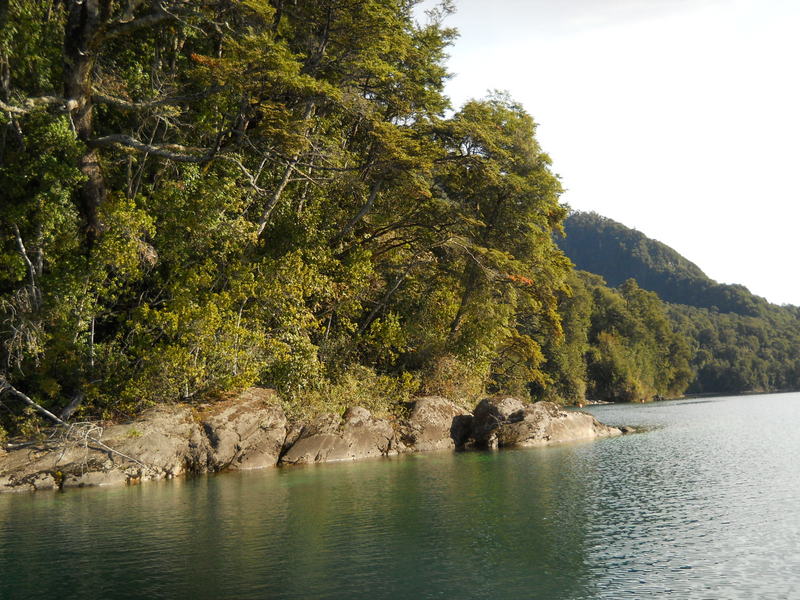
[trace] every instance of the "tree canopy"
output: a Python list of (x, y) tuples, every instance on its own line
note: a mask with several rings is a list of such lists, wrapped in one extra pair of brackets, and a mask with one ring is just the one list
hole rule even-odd
[[(7, 0), (0, 9), (0, 391), (13, 392), (0, 397), (0, 427), (17, 430), (28, 421), (16, 394), (63, 416), (121, 418), (154, 403), (204, 400), (254, 383), (278, 388), (290, 409), (304, 413), (356, 403), (392, 412), (414, 393), (441, 393), (469, 403), (483, 393), (501, 392), (576, 402), (586, 395), (632, 401), (682, 393), (697, 369), (705, 388), (748, 345), (766, 362), (779, 355), (784, 365), (767, 376), (757, 360), (741, 385), (796, 386), (790, 355), (794, 342), (778, 343), (752, 323), (738, 322), (733, 342), (721, 317), (676, 312), (634, 283), (609, 279), (619, 290), (586, 273), (576, 273), (555, 242), (566, 214), (560, 181), (535, 137), (536, 123), (522, 106), (499, 92), (452, 110), (444, 92), (446, 50), (457, 32), (444, 26), (450, 3), (444, 2), (419, 23), (411, 0)], [(763, 303), (733, 293), (748, 318), (766, 314)], [(676, 260), (683, 276), (702, 280), (700, 269)], [(569, 240), (582, 238), (568, 222)]]
[[(410, 0), (322, 0), (300, 3), (277, 0), (75, 0), (57, 1), (11, 0), (2, 8), (0, 107), (2, 113), (0, 247), (1, 373), (5, 389), (21, 390), (52, 411), (114, 417), (156, 402), (189, 401), (255, 383), (278, 387), (299, 411), (356, 399), (390, 408), (415, 391), (440, 391), (466, 397), (487, 390), (525, 390), (530, 381), (544, 381), (542, 347), (528, 323), (560, 334), (558, 294), (565, 292), (569, 263), (551, 240), (566, 211), (558, 202), (561, 187), (535, 137), (535, 123), (520, 105), (502, 94), (470, 102), (452, 114), (443, 91), (445, 50), (456, 33), (442, 24), (446, 3), (417, 23)], [(17, 417), (4, 401), (6, 424)]]

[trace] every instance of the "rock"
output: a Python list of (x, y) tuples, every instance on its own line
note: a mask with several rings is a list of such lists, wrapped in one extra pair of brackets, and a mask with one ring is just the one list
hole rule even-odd
[(77, 443), (63, 444), (50, 442), (37, 445), (33, 445), (11, 451), (0, 461), (0, 492), (10, 492), (24, 490), (58, 490), (68, 482), (68, 487), (76, 487), (84, 485), (96, 485), (102, 480), (113, 478), (119, 483), (125, 483), (128, 475), (121, 470), (129, 466), (120, 462), (116, 463), (110, 460), (106, 452), (95, 449), (92, 445), (86, 446)]
[(196, 443), (198, 461), (202, 461), (204, 449), (207, 470), (216, 471), (224, 469), (255, 469), (276, 466), (287, 434), (287, 420), (274, 391), (260, 388), (251, 388), (234, 398), (211, 405), (200, 417), (201, 425), (207, 444)]
[(81, 474), (75, 473), (67, 474), (66, 473), (60, 486), (65, 489), (72, 488), (117, 485), (123, 485), (129, 482), (131, 478), (128, 474), (118, 469), (113, 469), (106, 471), (92, 471)]
[(622, 433), (625, 434), (629, 434), (636, 433), (636, 429), (634, 427), (630, 426), (623, 426), (619, 428)]
[(32, 444), (0, 456), (0, 491), (32, 490), (139, 483), (143, 481), (175, 477), (186, 473), (216, 471), (226, 468), (247, 469), (275, 466), (286, 436), (286, 420), (273, 391), (252, 388), (239, 395), (209, 406), (196, 419), (192, 408), (186, 405), (160, 406), (145, 411), (132, 423), (108, 427), (104, 430), (98, 427), (89, 432), (92, 437), (101, 441), (102, 445), (89, 440)]
[(160, 406), (144, 411), (133, 423), (89, 430), (67, 443), (51, 440), (19, 446), (0, 453), (0, 492), (128, 484), (155, 479), (169, 478), (192, 472), (214, 472), (226, 469), (253, 469), (281, 465), (352, 460), (408, 452), (417, 452), (473, 446), (484, 447), (533, 446), (631, 433), (633, 428), (606, 427), (584, 412), (566, 411), (547, 401), (528, 405), (512, 397), (488, 398), (479, 403), (472, 416), (444, 397), (417, 398), (407, 419), (400, 423), (376, 417), (363, 407), (351, 407), (342, 415), (324, 414), (305, 424), (289, 424), (273, 390), (252, 388), (236, 396), (196, 409), (187, 405)]
[(475, 446), (491, 448), (502, 447), (529, 447), (622, 435), (620, 429), (603, 425), (590, 414), (576, 411), (564, 411), (552, 402), (539, 402), (531, 404), (525, 404), (513, 398), (490, 398), (482, 401), (474, 411), (475, 419), (472, 436)]
[(34, 490), (51, 490), (58, 489), (59, 483), (54, 475), (50, 473), (38, 473), (28, 481)]
[(286, 435), (281, 453), (283, 455), (297, 442), (301, 435), (305, 424), (301, 422), (289, 422), (287, 425)]
[(55, 486), (56, 480), (53, 474), (53, 460), (48, 461), (50, 454), (45, 447), (37, 445), (31, 445), (23, 448), (18, 448), (8, 452), (0, 461), (0, 492), (25, 491), (33, 491), (37, 489), (47, 489), (47, 483), (51, 478)]
[(391, 423), (387, 420), (375, 418), (368, 410), (362, 407), (351, 407), (340, 417), (334, 414), (327, 414), (319, 416), (303, 427), (297, 440), (286, 452), (281, 459), (281, 464), (302, 464), (354, 460), (364, 458), (384, 456), (393, 452), (395, 433)]
[(473, 421), (471, 435), (471, 444), (481, 447), (497, 448), (497, 444), (495, 431), (500, 425), (519, 421), (524, 418), (525, 410), (525, 404), (514, 397), (484, 398), (473, 411)]
[(100, 470), (118, 468), (127, 475), (143, 481), (177, 476), (189, 471), (196, 470), (195, 459), (188, 442), (198, 427), (189, 406), (179, 405), (152, 408), (146, 411), (132, 424), (115, 426), (107, 429), (102, 439), (104, 443), (118, 451), (143, 463), (146, 467), (128, 461), (116, 454), (109, 453), (108, 458), (112, 463), (100, 466)]
[(400, 427), (401, 446), (399, 451), (408, 452), (422, 452), (458, 448), (463, 446), (469, 436), (473, 417), (453, 402), (445, 398), (436, 396), (417, 398), (409, 416)]
[[(47, 441), (11, 451), (0, 460), (0, 491), (51, 489), (92, 485), (114, 485), (128, 482), (132, 478), (139, 480), (157, 479), (180, 474), (186, 471), (190, 456), (187, 440), (197, 426), (193, 421), (190, 408), (184, 406), (160, 407), (147, 410), (134, 423), (109, 427), (104, 430), (98, 427), (86, 432), (92, 437), (101, 440), (105, 447), (85, 437), (76, 437), (68, 442)], [(137, 459), (139, 463), (126, 459), (123, 455)], [(113, 448), (117, 453), (109, 451), (108, 447)]]

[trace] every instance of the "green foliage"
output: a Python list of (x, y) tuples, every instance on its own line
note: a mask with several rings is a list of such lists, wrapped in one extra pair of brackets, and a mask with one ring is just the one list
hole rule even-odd
[(445, 354), (437, 357), (426, 365), (421, 374), (422, 382), (420, 392), (426, 395), (437, 395), (451, 399), (466, 407), (473, 407), (484, 393), (489, 368), (487, 364), (472, 363), (460, 357)]
[(721, 313), (705, 309), (672, 304), (669, 309), (671, 318), (686, 337), (693, 340), (694, 353), (692, 364), (697, 375), (688, 391), (696, 393), (732, 393), (750, 391), (785, 391), (798, 389), (800, 385), (800, 374), (798, 358), (800, 351), (800, 322), (795, 307), (768, 306), (763, 317), (750, 317), (742, 315)]
[[(566, 221), (567, 239), (558, 243), (579, 267), (586, 268), (621, 286), (629, 307), (632, 303), (645, 313), (644, 331), (657, 334), (663, 347), (675, 358), (675, 365), (666, 369), (661, 361), (658, 371), (675, 382), (665, 389), (678, 390), (685, 387), (689, 393), (731, 393), (757, 391), (786, 391), (800, 388), (797, 357), (800, 352), (800, 316), (796, 307), (771, 305), (761, 298), (754, 296), (741, 286), (720, 285), (710, 280), (696, 267), (670, 248), (608, 219), (589, 213), (574, 213)], [(664, 335), (668, 323), (648, 309), (646, 296), (623, 279), (634, 276), (639, 284), (676, 303), (665, 305), (669, 328), (678, 333), (681, 342), (677, 346)], [(619, 334), (615, 321), (627, 322), (618, 302), (615, 308), (609, 301), (600, 330), (611, 328)], [(597, 369), (607, 374), (611, 370), (610, 363), (598, 359)], [(639, 364), (634, 372), (641, 375), (647, 372), (647, 364)], [(628, 328), (625, 337), (642, 337), (633, 329)]]
[(591, 389), (590, 394), (600, 398), (621, 401), (643, 401), (658, 396), (676, 396), (682, 394), (688, 385), (692, 374), (689, 365), (690, 352), (686, 340), (673, 330), (666, 314), (665, 307), (654, 293), (641, 290), (633, 279), (624, 282), (618, 293), (595, 284), (593, 289), (594, 307), (589, 338), (592, 343), (588, 365)]
[(751, 316), (761, 316), (768, 306), (766, 301), (749, 293), (743, 286), (719, 284), (710, 279), (695, 265), (669, 247), (619, 223), (596, 214), (576, 212), (571, 214), (565, 222), (566, 237), (559, 241), (559, 245), (579, 269), (599, 274), (612, 286), (620, 286), (626, 279), (633, 278), (644, 288), (656, 292), (664, 301)]
[(406, 405), (419, 388), (419, 382), (408, 372), (399, 377), (376, 374), (372, 369), (359, 365), (353, 365), (345, 371), (326, 378), (318, 378), (314, 384), (301, 392), (289, 393), (285, 394), (284, 407), (290, 418), (301, 420), (322, 412), (342, 412), (349, 406), (363, 406), (376, 415), (385, 417), (400, 416), (406, 409)]
[(589, 336), (593, 303), (591, 291), (576, 272), (571, 272), (568, 280), (569, 290), (560, 295), (558, 310), (561, 317), (562, 336), (555, 335), (552, 331), (546, 328), (538, 333), (546, 360), (544, 368), (547, 378), (545, 385), (531, 385), (532, 392), (535, 397), (557, 402), (580, 403), (586, 398), (588, 377), (587, 371), (586, 356), (590, 349)]
[[(800, 364), (792, 357), (794, 339), (770, 336), (757, 323), (720, 316), (669, 313), (656, 296), (620, 279), (614, 291), (587, 274), (576, 274), (552, 237), (562, 231), (561, 184), (535, 137), (536, 123), (523, 107), (500, 92), (451, 112), (444, 93), (446, 48), (456, 33), (441, 24), (448, 3), (425, 24), (417, 24), (407, 0), (224, 1), (191, 5), (181, 0), (164, 0), (157, 4), (111, 0), (91, 19), (84, 19), (87, 3), (13, 0), (0, 8), (0, 71), (0, 98), (5, 106), (0, 148), (0, 376), (55, 412), (76, 401), (79, 416), (121, 417), (156, 403), (201, 400), (257, 383), (278, 388), (292, 413), (305, 414), (357, 404), (395, 415), (413, 393), (443, 394), (469, 404), (485, 393), (503, 392), (576, 403), (589, 396), (635, 400), (682, 393), (697, 371), (702, 389), (740, 369), (738, 386), (797, 386)], [(742, 289), (705, 282), (703, 288), (721, 312), (731, 309), (789, 331), (789, 321)], [(637, 238), (634, 255), (647, 268), (672, 263), (668, 276), (691, 283), (704, 280), (700, 270), (661, 247)], [(26, 426), (15, 409), (0, 416), (8, 430)], [(635, 238), (607, 225), (623, 246)]]
[(676, 331), (667, 316), (667, 308), (654, 293), (640, 289), (634, 280), (629, 280), (617, 290), (609, 289), (600, 277), (579, 270), (570, 280), (571, 293), (562, 298), (560, 308), (564, 323), (564, 336), (560, 338), (545, 334), (550, 341), (543, 346), (549, 363), (545, 369), (551, 384), (535, 386), (534, 394), (548, 399), (581, 403), (585, 397), (610, 401), (646, 401), (658, 397), (672, 397), (681, 395), (690, 383), (693, 373), (689, 363), (691, 352), (686, 339)]
[(28, 0), (6, 0), (0, 11), (0, 55), (8, 57), (11, 89), (18, 88), (33, 90), (37, 94), (51, 90), (58, 85), (61, 68), (61, 48), (64, 32), (63, 15), (51, 2), (36, 2)]
[[(312, 412), (357, 403), (391, 414), (416, 391), (449, 393), (471, 401), (486, 390), (525, 392), (531, 381), (546, 384), (542, 343), (524, 324), (546, 324), (559, 337), (558, 299), (570, 266), (550, 238), (564, 217), (559, 184), (535, 139), (535, 122), (520, 106), (501, 94), (470, 103), (446, 118), (444, 52), (456, 33), (441, 26), (442, 11), (418, 25), (406, 0), (319, 1), (298, 3), (229, 0), (188, 8), (184, 2), (165, 0), (156, 15), (150, 3), (111, 2), (79, 31), (69, 24), (86, 6), (73, 0), (55, 4), (13, 0), (3, 15), (7, 23), (0, 35), (0, 62), (10, 65), (9, 85), (0, 98), (14, 108), (0, 144), (4, 212), (0, 216), (0, 311), (3, 376), (55, 412), (78, 398), (82, 415), (121, 416), (155, 403), (196, 400), (257, 383), (278, 388), (293, 412)], [(152, 23), (127, 35), (125, 22)]]

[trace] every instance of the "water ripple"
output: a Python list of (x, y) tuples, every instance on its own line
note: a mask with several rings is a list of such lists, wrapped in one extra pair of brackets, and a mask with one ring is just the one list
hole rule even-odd
[(500, 453), (430, 454), (390, 460), (235, 474), (127, 488), (0, 497), (0, 598), (232, 598), (545, 598), (549, 599), (640, 598), (670, 595), (679, 598), (800, 598), (800, 473), (796, 462), (800, 449), (800, 394), (781, 395), (592, 408), (603, 421), (648, 429), (647, 433), (585, 444)]

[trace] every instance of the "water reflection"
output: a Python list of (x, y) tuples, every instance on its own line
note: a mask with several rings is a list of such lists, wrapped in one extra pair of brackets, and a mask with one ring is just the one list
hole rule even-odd
[(649, 433), (591, 443), (512, 452), (417, 455), (398, 459), (246, 473), (149, 484), (141, 487), (0, 496), (0, 598), (439, 598), (636, 598), (673, 593), (677, 597), (774, 598), (800, 596), (798, 575), (800, 520), (796, 429), (800, 424), (800, 395), (784, 395), (592, 408), (606, 422), (653, 427)]

